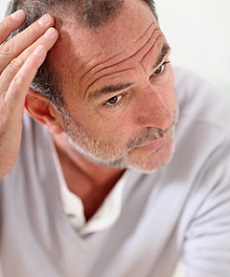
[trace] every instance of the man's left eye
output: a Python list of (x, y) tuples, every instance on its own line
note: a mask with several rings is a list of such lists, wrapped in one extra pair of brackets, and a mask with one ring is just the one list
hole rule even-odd
[(158, 75), (162, 73), (164, 71), (165, 67), (166, 64), (170, 62), (165, 62), (152, 74), (154, 75)]

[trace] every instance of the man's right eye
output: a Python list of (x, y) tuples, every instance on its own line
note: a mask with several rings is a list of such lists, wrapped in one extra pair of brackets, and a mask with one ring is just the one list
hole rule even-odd
[(118, 104), (122, 98), (122, 95), (118, 95), (116, 96), (115, 96), (106, 101), (105, 105), (112, 106), (114, 106)]

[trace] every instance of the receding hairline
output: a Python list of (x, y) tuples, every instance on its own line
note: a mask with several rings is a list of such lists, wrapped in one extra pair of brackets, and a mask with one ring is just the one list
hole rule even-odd
[[(61, 0), (11, 0), (8, 5), (8, 8), (6, 14), (11, 14), (17, 10), (22, 9), (26, 12), (27, 16), (25, 21), (21, 27), (10, 35), (8, 39), (13, 36), (25, 29), (45, 13), (49, 13), (56, 18), (57, 22), (61, 23), (62, 18), (66, 23), (67, 17), (63, 16), (69, 14), (65, 11), (72, 9), (70, 8), (75, 7), (71, 12), (75, 12), (79, 6), (78, 4), (85, 4), (94, 2), (95, 3), (100, 3), (98, 2), (109, 4), (113, 7), (117, 7), (116, 9), (108, 12), (106, 16), (102, 16), (102, 21), (99, 17), (99, 21), (93, 19), (92, 22), (86, 20), (81, 22), (87, 27), (97, 29), (101, 24), (103, 25), (107, 23), (107, 21), (115, 17), (119, 11), (123, 7), (123, 3), (127, 0)], [(31, 87), (46, 97), (58, 107), (62, 107), (65, 103), (61, 89), (59, 81), (49, 61), (49, 53), (47, 58), (40, 68), (39, 68), (35, 77), (31, 84)], [(156, 19), (157, 17), (155, 6), (155, 1), (151, 0), (132, 0), (132, 2), (139, 1), (146, 3)], [(86, 16), (85, 19), (89, 18), (91, 20), (92, 18)], [(95, 12), (93, 6), (91, 11)], [(112, 5), (116, 1), (116, 6)], [(90, 9), (87, 14), (90, 15)], [(100, 9), (96, 10), (100, 12)], [(77, 19), (79, 23), (79, 18), (77, 18)]]
[[(123, 6), (123, 5), (127, 0), (66, 0), (11, 0), (8, 5), (7, 14), (12, 13), (19, 9), (23, 9), (27, 13), (28, 21), (29, 25), (30, 24), (41, 16), (46, 13), (50, 13), (53, 17), (61, 17), (61, 15), (66, 15), (73, 14), (77, 20), (77, 22), (86, 27), (93, 28), (99, 27), (115, 16)], [(141, 1), (146, 3), (157, 19), (157, 16), (155, 8), (155, 0), (132, 0), (135, 1)], [(67, 19), (65, 16), (65, 20)]]

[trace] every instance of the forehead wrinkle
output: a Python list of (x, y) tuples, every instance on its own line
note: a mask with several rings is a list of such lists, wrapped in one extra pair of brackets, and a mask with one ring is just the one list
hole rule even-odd
[(158, 41), (161, 37), (161, 35), (159, 35), (156, 39), (153, 44), (150, 48), (145, 54), (140, 61), (141, 62), (147, 57), (145, 56), (149, 56), (148, 55), (153, 49), (156, 45)]
[[(93, 74), (95, 75), (103, 72), (104, 71), (108, 70), (110, 68), (117, 66), (122, 63), (130, 59), (136, 55), (140, 52), (150, 44), (151, 40), (153, 40), (154, 33), (160, 30), (159, 28), (156, 29), (154, 29), (150, 37), (144, 45), (134, 53), (130, 56), (121, 61), (118, 62), (107, 66), (100, 69), (95, 73)], [(108, 73), (105, 75), (101, 76), (97, 78), (92, 82), (88, 85), (85, 91), (89, 91), (88, 90), (90, 87), (91, 86), (100, 79), (111, 74), (112, 73)], [(154, 46), (156, 42), (161, 36), (161, 34), (160, 34), (155, 38), (154, 39)], [(123, 70), (119, 70), (112, 72), (115, 73), (129, 70), (127, 69)], [(103, 62), (95, 66), (94, 65), (94, 69), (102, 64), (106, 62), (106, 61)], [(108, 61), (114, 58), (115, 56), (107, 60)], [(89, 70), (88, 71), (88, 72), (92, 70), (93, 69)], [(119, 55), (118, 53), (116, 56)], [(86, 75), (86, 74), (87, 73), (83, 74)], [(152, 49), (152, 46), (151, 47)]]
[[(116, 86), (125, 87), (123, 90), (128, 87), (129, 87), (134, 84), (132, 82), (122, 83), (118, 82), (120, 83), (114, 83), (110, 85), (106, 85), (100, 89), (100, 88), (95, 90), (91, 92), (90, 91), (90, 95), (86, 94), (84, 98), (87, 98), (87, 95), (89, 99), (98, 98), (99, 98), (99, 96), (103, 94), (103, 90), (107, 90), (108, 87)], [(113, 74), (119, 73), (123, 73), (131, 69), (132, 68), (128, 68), (123, 70), (114, 71)], [(93, 82), (90, 86), (92, 86), (95, 82), (99, 80), (101, 78), (99, 78)], [(110, 75), (110, 73), (109, 73), (105, 75), (102, 76), (105, 77)], [(113, 93), (112, 89), (111, 91), (106, 94)], [(122, 90), (121, 88), (120, 90)], [(101, 93), (98, 93), (99, 92)]]
[[(128, 60), (138, 54), (138, 52), (141, 52), (143, 48), (144, 49), (146, 46), (147, 45), (148, 45), (151, 40), (153, 35), (155, 31), (158, 31), (156, 30), (155, 29), (151, 36), (145, 44), (139, 49), (134, 53), (128, 57), (123, 60), (113, 64), (107, 66), (102, 68), (95, 73), (101, 73), (102, 71), (107, 69), (111, 67), (119, 65), (119, 64), (124, 62)], [(156, 41), (154, 42), (154, 45), (152, 47), (156, 44), (155, 43), (157, 41), (160, 36), (160, 35), (156, 38)], [(118, 53), (117, 55), (116, 55), (113, 57), (111, 58), (113, 58), (119, 55)], [(98, 65), (98, 66), (102, 64), (103, 63), (99, 64)], [(110, 60), (109, 58), (108, 61)]]
[[(127, 51), (125, 50), (124, 52), (124, 50), (109, 58), (108, 59), (101, 62), (88, 69), (88, 70), (84, 72), (80, 79), (80, 82), (85, 78), (88, 73), (94, 74), (94, 75), (99, 73), (104, 70), (110, 67), (120, 63), (120, 62), (108, 65), (109, 66), (103, 67), (104, 62), (105, 63), (107, 63), (125, 52)], [(155, 23), (152, 23), (147, 29), (143, 35), (138, 39), (137, 39), (135, 43), (137, 43), (143, 39), (146, 35), (146, 33), (151, 32), (150, 37), (147, 42), (151, 39), (155, 32), (160, 31), (160, 28), (154, 28)], [(139, 51), (147, 44), (145, 42), (144, 45), (133, 54), (124, 60), (123, 61), (127, 60), (128, 59), (133, 56)], [(81, 66), (81, 68), (85, 66), (92, 61), (90, 59), (87, 63), (86, 61), (85, 64)], [(86, 77), (89, 78), (89, 76)]]
[[(156, 58), (155, 62), (152, 67), (153, 69), (160, 64), (164, 57), (167, 55), (171, 48), (170, 48), (169, 44), (165, 41), (163, 41), (163, 44), (160, 50), (160, 52), (159, 50), (157, 54), (156, 52)], [(140, 62), (142, 64), (144, 60), (152, 51), (153, 49), (161, 38), (161, 35), (159, 35), (154, 43), (149, 50), (142, 58)], [(145, 70), (144, 66), (142, 65), (143, 69)]]

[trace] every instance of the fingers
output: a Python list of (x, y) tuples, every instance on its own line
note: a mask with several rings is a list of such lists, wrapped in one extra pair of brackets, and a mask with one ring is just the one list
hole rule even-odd
[[(38, 20), (32, 24), (26, 29), (14, 37), (4, 44), (3, 45), (0, 49), (0, 74), (11, 61), (27, 48), (31, 46), (48, 28), (54, 25), (54, 18), (47, 14), (45, 14)], [(13, 29), (13, 25), (10, 29), (8, 26), (12, 20), (12, 15), (8, 18), (6, 18), (6, 21), (0, 24), (0, 27), (3, 32), (4, 36), (3, 35), (4, 39), (7, 33), (8, 34)], [(2, 41), (2, 38), (0, 38), (0, 41)], [(17, 21), (20, 22), (22, 21)]]
[(19, 10), (4, 19), (0, 23), (0, 44), (2, 44), (7, 38), (10, 34), (12, 32), (19, 28), (21, 24), (22, 24), (26, 17), (25, 11)]
[[(18, 34), (0, 47), (0, 111), (1, 115), (0, 122), (0, 148), (1, 146), (0, 153), (4, 161), (1, 165), (0, 177), (4, 176), (10, 169), (16, 160), (20, 145), (22, 121), (25, 99), (26, 96), (29, 90), (29, 87), (37, 71), (44, 61), (48, 52), (54, 45), (58, 37), (57, 31), (52, 27), (54, 24), (54, 20), (50, 15), (46, 15), (34, 23), (25, 30)], [(19, 11), (3, 20), (0, 24), (0, 44), (4, 42), (11, 32), (17, 29), (22, 24), (25, 19), (25, 14), (23, 11)]]
[(29, 47), (24, 51), (21, 55), (22, 60), (25, 61), (28, 56), (33, 52), (38, 45), (44, 45), (46, 49), (50, 49), (53, 46), (57, 39), (58, 35), (57, 30), (52, 27), (51, 27), (40, 37)]
[[(0, 92), (4, 92), (7, 91), (9, 86), (13, 79), (19, 71), (28, 58), (39, 45), (42, 45), (46, 51), (47, 52), (50, 50), (55, 43), (58, 37), (58, 33), (55, 29), (51, 27), (45, 32), (43, 36), (42, 36), (33, 44), (23, 52), (17, 58), (13, 59), (10, 63), (2, 73), (0, 77)], [(32, 82), (33, 78), (28, 81)], [(38, 69), (37, 67), (36, 70)]]
[(20, 68), (19, 70), (11, 82), (7, 92), (5, 96), (5, 102), (7, 102), (9, 108), (15, 108), (23, 106), (24, 104), (25, 97), (28, 92), (31, 81), (34, 77), (38, 68), (39, 68), (44, 61), (47, 54), (47, 50), (44, 45), (39, 45), (31, 54)]
[[(57, 31), (52, 27), (54, 24), (54, 18), (47, 14), (46, 14), (32, 24), (26, 29), (15, 36), (0, 47), (0, 96), (2, 104), (6, 107), (13, 109), (18, 107), (23, 108), (25, 97), (29, 90), (29, 87), (38, 69), (44, 61), (48, 51), (53, 47), (58, 37)], [(6, 18), (0, 23), (0, 42), (2, 42), (8, 37), (10, 33), (21, 25), (25, 19), (25, 14), (22, 10), (17, 12)]]

